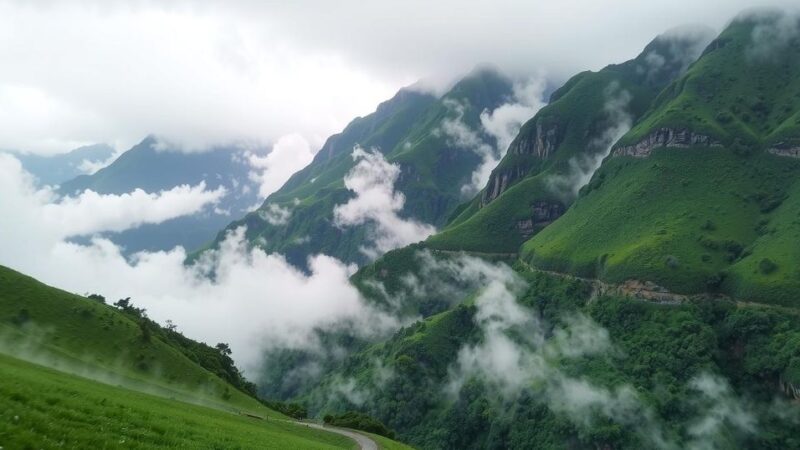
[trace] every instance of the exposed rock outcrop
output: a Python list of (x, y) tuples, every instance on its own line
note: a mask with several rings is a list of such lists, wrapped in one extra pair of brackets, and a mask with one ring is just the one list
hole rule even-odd
[(531, 218), (517, 221), (517, 229), (525, 239), (530, 238), (537, 229), (540, 229), (550, 224), (565, 212), (565, 208), (561, 203), (542, 201), (536, 201), (531, 204)]
[(508, 154), (531, 154), (546, 159), (553, 153), (560, 142), (559, 127), (556, 123), (543, 125), (541, 120), (538, 120), (535, 125), (535, 133), (525, 136), (521, 136), (512, 143), (508, 150)]
[(621, 146), (614, 149), (612, 153), (613, 156), (629, 156), (641, 158), (649, 156), (654, 149), (663, 147), (670, 148), (705, 147), (722, 147), (721, 143), (710, 136), (696, 133), (686, 129), (661, 128), (646, 136), (644, 139), (635, 144), (626, 146)]
[[(561, 128), (555, 123), (543, 125), (541, 120), (537, 120), (533, 133), (521, 134), (512, 142), (507, 153), (511, 155), (533, 155), (542, 159), (547, 159), (556, 151), (561, 139)], [(485, 206), (495, 199), (516, 182), (524, 177), (528, 170), (528, 166), (516, 166), (505, 169), (497, 169), (492, 173), (481, 198), (481, 207)]]
[(487, 184), (487, 188), (482, 193), (480, 206), (483, 207), (495, 199), (507, 189), (511, 184), (524, 177), (527, 171), (527, 167), (521, 167), (517, 166), (507, 170), (497, 170), (491, 174), (490, 178)]
[(798, 158), (800, 158), (800, 144), (793, 144), (782, 142), (776, 144), (772, 147), (767, 150), (770, 153), (779, 156)]
[(782, 376), (779, 380), (779, 386), (782, 392), (789, 397), (795, 400), (800, 400), (800, 387), (795, 385), (791, 382), (786, 380)]

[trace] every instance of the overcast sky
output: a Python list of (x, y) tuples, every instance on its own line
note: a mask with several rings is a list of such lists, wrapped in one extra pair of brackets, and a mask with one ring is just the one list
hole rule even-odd
[(719, 29), (741, 9), (769, 5), (791, 5), (794, 1), (714, 0), (686, 0), (434, 1), (228, 1), (224, 2), (186, 1), (0, 1), (0, 148), (44, 153), (61, 152), (87, 143), (104, 142), (126, 148), (151, 132), (193, 148), (231, 141), (270, 143), (285, 135), (299, 133), (316, 149), (326, 137), (339, 130), (356, 115), (365, 115), (399, 88), (425, 77), (441, 83), (465, 72), (478, 63), (490, 63), (516, 76), (543, 73), (554, 79), (632, 57), (659, 32), (684, 23), (701, 23)]

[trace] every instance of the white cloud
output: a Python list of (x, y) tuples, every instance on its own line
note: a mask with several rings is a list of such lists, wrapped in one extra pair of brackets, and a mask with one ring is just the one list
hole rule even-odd
[(589, 183), (594, 174), (600, 167), (603, 161), (609, 154), (613, 146), (632, 127), (632, 118), (628, 111), (629, 104), (632, 99), (631, 94), (626, 90), (620, 88), (618, 82), (613, 82), (606, 87), (604, 94), (606, 98), (604, 108), (606, 127), (600, 135), (590, 141), (585, 152), (569, 160), (569, 169), (566, 173), (552, 176), (547, 180), (548, 186), (552, 191), (566, 200), (574, 199), (581, 189)]
[(377, 103), (411, 80), (380, 80), (340, 54), (299, 47), (285, 34), (279, 34), (265, 17), (251, 17), (233, 8), (227, 11), (187, 4), (167, 6), (154, 3), (126, 4), (79, 2), (37, 3), (0, 2), (0, 99), (0, 148), (46, 153), (62, 152), (88, 143), (107, 142), (124, 149), (151, 133), (185, 149), (202, 148), (239, 142), (265, 144), (291, 133), (300, 133), (316, 143), (341, 128), (355, 116), (372, 111)]
[(269, 153), (264, 157), (253, 154), (247, 154), (248, 161), (253, 170), (250, 174), (251, 180), (259, 184), (259, 196), (264, 199), (280, 188), (294, 173), (308, 165), (312, 161), (314, 154), (308, 142), (303, 136), (295, 133), (280, 137)]
[[(423, 78), (449, 81), (480, 63), (489, 63), (513, 75), (522, 77), (543, 69), (551, 79), (561, 80), (584, 69), (599, 69), (610, 62), (628, 60), (659, 32), (698, 18), (719, 29), (740, 10), (760, 3), (753, 0), (666, 1), (644, 2), (635, 0), (535, 2), (509, 0), (465, 5), (449, 0), (433, 3), (420, 0), (366, 3), (354, 0), (333, 3), (310, 0), (291, 2), (231, 1), (222, 3), (206, 1), (134, 2), (103, 0), (25, 2), (2, 0), (0, 8), (0, 148), (52, 153), (94, 142), (108, 142), (125, 149), (150, 132), (195, 148), (240, 141), (272, 142), (286, 134), (299, 133), (316, 144), (354, 118), (368, 112), (402, 86)], [(771, 0), (771, 5), (796, 7), (796, 0)]]
[(145, 224), (156, 224), (174, 218), (192, 214), (201, 211), (206, 205), (215, 204), (226, 194), (225, 188), (221, 186), (212, 191), (206, 190), (205, 182), (200, 182), (197, 186), (182, 185), (157, 193), (148, 193), (140, 189), (120, 195), (102, 194), (87, 190), (75, 197), (65, 197), (56, 202), (43, 205), (41, 210), (43, 219), (49, 226), (58, 227), (65, 236), (85, 235), (103, 231), (122, 231)]
[(400, 174), (400, 166), (388, 162), (379, 151), (366, 151), (356, 146), (352, 153), (352, 157), (357, 163), (346, 176), (344, 182), (347, 188), (355, 193), (355, 197), (344, 204), (338, 205), (334, 208), (334, 223), (340, 227), (367, 225), (374, 226), (370, 236), (375, 247), (362, 246), (362, 251), (369, 256), (375, 257), (390, 250), (423, 240), (436, 231), (433, 226), (410, 219), (403, 219), (399, 215), (405, 203), (405, 197), (402, 192), (395, 191), (394, 185)]
[(266, 206), (266, 208), (259, 210), (259, 216), (265, 221), (274, 226), (285, 225), (287, 224), (291, 216), (291, 210), (285, 207), (281, 207), (280, 205), (272, 203)]
[[(439, 130), (449, 139), (449, 144), (476, 153), (483, 160), (471, 175), (471, 181), (462, 187), (462, 192), (466, 197), (471, 197), (486, 185), (493, 170), (505, 154), (509, 146), (523, 124), (535, 115), (544, 104), (542, 97), (546, 83), (543, 77), (533, 77), (522, 83), (515, 83), (513, 87), (514, 95), (510, 102), (503, 104), (492, 111), (485, 110), (480, 113), (481, 129), (473, 130), (463, 120), (466, 106), (454, 100), (445, 100), (445, 104), (455, 115), (444, 120)], [(484, 135), (492, 137), (494, 141), (494, 146), (484, 139)]]
[(139, 189), (127, 194), (117, 195), (110, 194), (106, 195), (87, 190), (75, 197), (58, 198), (49, 188), (38, 189), (32, 176), (24, 172), (19, 161), (9, 154), (0, 154), (0, 179), (3, 187), (0, 196), (0, 210), (15, 213), (3, 215), (4, 234), (8, 237), (5, 242), (13, 244), (15, 240), (27, 241), (26, 234), (30, 231), (46, 231), (51, 240), (106, 231), (121, 231), (149, 223), (158, 223), (174, 218), (195, 213), (209, 205), (216, 204), (225, 194), (225, 189), (221, 187), (213, 191), (208, 191), (202, 182), (196, 186), (181, 185), (158, 193), (147, 193)]
[(77, 167), (79, 171), (85, 174), (91, 175), (113, 163), (122, 153), (122, 151), (115, 151), (114, 153), (104, 160), (97, 160), (83, 159)]
[[(318, 345), (314, 328), (332, 325), (351, 327), (357, 335), (370, 335), (397, 327), (397, 320), (369, 307), (348, 280), (356, 268), (324, 255), (312, 256), (309, 261), (309, 274), (290, 265), (281, 255), (267, 253), (247, 245), (243, 227), (231, 232), (217, 250), (205, 253), (197, 264), (185, 266), (186, 253), (180, 246), (170, 251), (136, 253), (128, 261), (119, 248), (107, 239), (93, 238), (87, 246), (66, 241), (67, 235), (120, 228), (165, 215), (167, 209), (179, 210), (203, 195), (202, 187), (182, 187), (153, 197), (148, 195), (101, 196), (86, 192), (79, 198), (56, 204), (51, 191), (34, 189), (31, 175), (24, 173), (18, 161), (9, 155), (0, 155), (0, 210), (14, 213), (0, 215), (0, 263), (35, 277), (46, 283), (77, 293), (97, 292), (112, 300), (131, 297), (136, 306), (146, 308), (150, 317), (161, 322), (171, 318), (186, 335), (210, 343), (229, 342), (238, 363), (249, 368), (257, 367), (263, 349), (274, 347), (313, 348)], [(152, 206), (145, 209), (138, 202)]]
[(564, 372), (565, 361), (589, 357), (606, 358), (624, 356), (614, 346), (607, 330), (585, 315), (563, 317), (561, 326), (549, 327), (531, 310), (519, 304), (517, 300), (527, 285), (511, 268), (502, 264), (494, 265), (473, 258), (459, 257), (460, 262), (448, 263), (470, 267), (471, 277), (488, 279), (475, 299), (476, 312), (473, 320), (479, 329), (481, 336), (475, 344), (466, 344), (460, 350), (455, 364), (451, 367), (445, 391), (453, 396), (457, 394), (469, 379), (480, 379), (489, 388), (490, 398), (496, 393), (501, 401), (514, 401), (521, 393), (526, 392), (555, 412), (563, 414), (580, 427), (591, 427), (599, 417), (608, 419), (637, 433), (647, 448), (670, 450), (685, 448), (711, 450), (729, 448), (731, 435), (744, 435), (757, 432), (757, 424), (746, 402), (736, 396), (723, 378), (702, 372), (690, 380), (686, 387), (698, 394), (689, 401), (695, 414), (683, 418), (688, 434), (686, 439), (677, 440), (667, 425), (633, 386), (626, 384), (607, 386)]

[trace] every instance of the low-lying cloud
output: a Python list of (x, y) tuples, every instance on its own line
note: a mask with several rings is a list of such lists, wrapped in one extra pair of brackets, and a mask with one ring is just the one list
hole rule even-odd
[(489, 179), (491, 172), (497, 165), (505, 154), (509, 146), (518, 133), (521, 125), (534, 116), (544, 104), (543, 95), (546, 84), (544, 77), (534, 77), (522, 82), (515, 83), (513, 87), (513, 99), (491, 111), (485, 110), (479, 114), (481, 127), (476, 130), (467, 125), (463, 119), (468, 105), (449, 99), (444, 101), (453, 116), (443, 120), (439, 131), (447, 137), (449, 145), (473, 152), (481, 158), (481, 164), (472, 172), (470, 182), (462, 187), (462, 193), (467, 197), (473, 196), (485, 186)]
[(603, 108), (605, 116), (606, 127), (601, 134), (590, 141), (585, 152), (570, 159), (569, 164), (569, 169), (566, 173), (549, 177), (547, 182), (551, 190), (565, 200), (575, 199), (581, 189), (589, 183), (594, 174), (600, 167), (603, 161), (610, 153), (614, 144), (632, 128), (632, 118), (628, 112), (628, 107), (632, 97), (628, 91), (620, 88), (618, 82), (613, 82), (606, 87), (604, 93), (606, 100)]
[(281, 137), (273, 146), (270, 152), (264, 156), (250, 153), (246, 155), (252, 170), (249, 175), (250, 179), (259, 185), (259, 197), (264, 199), (277, 190), (296, 172), (308, 165), (313, 159), (314, 153), (308, 141), (302, 136), (296, 133)]
[(334, 223), (341, 228), (365, 225), (369, 226), (368, 236), (373, 244), (361, 246), (362, 252), (368, 256), (374, 258), (390, 250), (423, 240), (435, 232), (435, 227), (409, 218), (399, 216), (405, 204), (405, 195), (394, 188), (401, 171), (399, 165), (389, 163), (378, 150), (366, 151), (357, 146), (351, 154), (356, 164), (345, 177), (344, 182), (346, 187), (356, 195), (345, 204), (337, 205), (334, 209)]
[[(352, 327), (355, 333), (364, 336), (398, 327), (396, 320), (369, 306), (348, 280), (356, 268), (320, 254), (309, 258), (308, 274), (296, 269), (281, 256), (250, 247), (241, 228), (231, 231), (217, 249), (206, 253), (194, 264), (186, 266), (187, 253), (180, 247), (167, 251), (137, 253), (127, 260), (120, 248), (107, 239), (92, 237), (87, 245), (66, 241), (68, 234), (106, 231), (135, 225), (152, 212), (138, 208), (129, 208), (129, 202), (137, 196), (109, 199), (86, 192), (83, 198), (55, 204), (49, 190), (38, 190), (15, 158), (0, 155), (0, 210), (15, 213), (0, 215), (0, 262), (55, 286), (78, 293), (97, 292), (110, 299), (130, 297), (136, 306), (146, 308), (150, 317), (162, 323), (172, 319), (186, 335), (209, 343), (226, 342), (230, 344), (237, 362), (246, 368), (256, 368), (265, 348), (312, 348), (318, 345), (314, 329), (335, 324)], [(148, 202), (172, 202), (172, 195), (195, 195), (201, 191), (191, 188), (182, 188), (172, 193), (143, 199)], [(60, 223), (41, 219), (48, 214), (72, 222), (68, 230), (61, 230)], [(99, 219), (90, 224), (79, 219), (84, 214)], [(115, 220), (118, 215), (127, 219)]]
[(559, 326), (549, 327), (536, 313), (516, 302), (526, 287), (525, 283), (511, 268), (474, 261), (470, 264), (491, 274), (489, 282), (479, 292), (474, 303), (477, 309), (473, 319), (482, 335), (476, 344), (466, 344), (459, 352), (456, 362), (451, 368), (445, 391), (456, 396), (467, 381), (477, 379), (482, 381), (497, 402), (512, 402), (525, 392), (555, 412), (566, 415), (579, 427), (590, 427), (601, 417), (633, 430), (649, 448), (671, 450), (680, 448), (703, 449), (723, 449), (730, 444), (729, 436), (756, 433), (758, 427), (755, 417), (749, 412), (747, 403), (735, 395), (724, 379), (708, 373), (702, 373), (689, 380), (688, 389), (696, 394), (692, 401), (696, 417), (685, 417), (686, 437), (675, 436), (635, 388), (627, 384), (604, 386), (585, 378), (569, 375), (564, 370), (565, 362), (585, 358), (617, 358), (623, 356), (610, 339), (608, 331), (588, 317), (580, 314), (563, 318)]

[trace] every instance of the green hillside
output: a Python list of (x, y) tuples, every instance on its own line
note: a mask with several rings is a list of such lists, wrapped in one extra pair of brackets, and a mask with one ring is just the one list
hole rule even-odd
[[(114, 307), (104, 304), (99, 296), (81, 297), (48, 286), (0, 265), (0, 377), (4, 380), (0, 389), (0, 448), (119, 448), (353, 448), (354, 443), (350, 438), (298, 424), (255, 398), (255, 385), (244, 379), (225, 350), (191, 340), (170, 328), (163, 328), (146, 318), (146, 313), (124, 299)], [(387, 438), (370, 436), (382, 449), (409, 449), (405, 445)]]
[(766, 30), (776, 30), (778, 15), (765, 14), (738, 18), (709, 46), (700, 59), (681, 77), (663, 91), (650, 111), (623, 137), (577, 201), (564, 216), (523, 245), (523, 257), (536, 266), (619, 282), (629, 279), (649, 280), (679, 293), (714, 291), (753, 301), (795, 306), (800, 295), (800, 252), (795, 244), (800, 234), (800, 185), (800, 162), (792, 152), (800, 135), (800, 39), (798, 34), (785, 43), (776, 40), (767, 52), (757, 38)]
[(584, 72), (576, 75), (552, 94), (549, 104), (524, 125), (503, 159), (494, 170), (488, 183), (480, 195), (454, 217), (445, 230), (429, 239), (428, 244), (434, 248), (488, 252), (515, 252), (524, 241), (563, 214), (574, 198), (572, 186), (579, 167), (591, 166), (591, 158), (600, 158), (613, 142), (615, 130), (624, 121), (632, 122), (643, 114), (663, 87), (682, 73), (699, 54), (703, 44), (710, 40), (708, 29), (674, 31), (660, 36), (646, 46), (639, 56), (622, 64), (611, 65), (597, 72)]
[(230, 412), (199, 406), (101, 383), (43, 367), (0, 354), (0, 376), (4, 380), (0, 387), (0, 447), (11, 449), (40, 448), (84, 449), (89, 448), (196, 448), (243, 449), (256, 448), (279, 449), (293, 448), (314, 449), (353, 449), (353, 441), (343, 436), (290, 423), (276, 417), (264, 420), (234, 414)]
[(191, 340), (174, 331), (162, 328), (145, 317), (133, 307), (121, 309), (50, 287), (10, 269), (0, 266), (0, 351), (66, 371), (104, 378), (115, 384), (124, 384), (188, 398), (197, 396), (197, 401), (233, 406), (271, 413), (252, 397), (255, 388), (242, 378), (229, 356), (212, 347)]
[[(512, 99), (511, 81), (489, 69), (478, 69), (458, 83), (441, 98), (403, 88), (394, 98), (381, 104), (373, 114), (353, 120), (341, 133), (329, 138), (310, 165), (294, 175), (283, 187), (268, 198), (261, 209), (229, 225), (227, 230), (246, 224), (248, 238), (269, 250), (284, 254), (292, 264), (304, 266), (309, 254), (324, 253), (348, 262), (365, 263), (369, 260), (359, 249), (365, 244), (369, 225), (339, 229), (332, 222), (334, 206), (347, 202), (353, 195), (343, 184), (344, 177), (355, 164), (351, 156), (354, 146), (380, 150), (389, 162), (400, 166), (401, 174), (395, 188), (405, 195), (405, 205), (400, 215), (440, 227), (464, 199), (461, 190), (482, 159), (471, 149), (462, 147), (442, 132), (441, 127), (445, 120), (455, 120), (458, 116), (456, 102), (464, 108), (461, 121), (472, 130), (480, 132), (480, 113), (487, 109), (491, 110)], [(286, 224), (273, 224), (264, 219), (262, 212), (276, 205), (292, 212)], [(487, 142), (494, 143), (490, 136), (481, 136)]]

